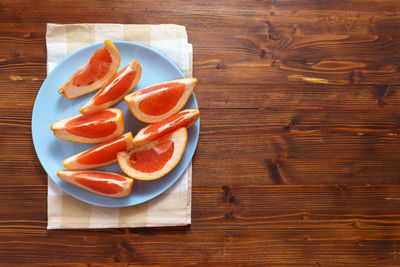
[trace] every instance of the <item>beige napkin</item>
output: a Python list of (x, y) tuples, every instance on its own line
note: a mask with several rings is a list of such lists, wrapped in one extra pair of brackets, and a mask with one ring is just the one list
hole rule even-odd
[[(86, 228), (146, 227), (187, 225), (191, 223), (191, 198), (192, 170), (191, 163), (180, 179), (169, 189), (161, 195), (147, 202), (136, 206), (120, 208), (107, 208), (95, 206), (82, 202), (65, 193), (48, 177), (48, 229)], [(185, 26), (167, 24), (163, 25), (142, 25), (102, 24), (48, 24), (46, 37), (47, 53), (47, 69), (48, 73), (64, 58), (69, 54), (88, 45), (106, 40), (119, 41), (133, 41), (154, 48), (176, 63), (187, 77), (192, 77), (192, 46), (188, 42)]]

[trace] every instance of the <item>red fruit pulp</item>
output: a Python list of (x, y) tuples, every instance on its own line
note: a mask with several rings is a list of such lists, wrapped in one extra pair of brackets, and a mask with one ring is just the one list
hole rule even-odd
[(77, 136), (80, 136), (88, 138), (99, 138), (104, 137), (110, 135), (115, 131), (117, 127), (116, 123), (111, 121), (107, 121), (114, 117), (115, 113), (111, 111), (100, 111), (100, 112), (88, 115), (83, 115), (73, 119), (66, 123), (65, 127), (68, 132)]
[(141, 172), (145, 172), (149, 173), (157, 171), (163, 168), (164, 165), (169, 161), (173, 154), (174, 150), (174, 144), (171, 140), (167, 140), (156, 144), (153, 148), (146, 150), (138, 151), (132, 154), (129, 159), (128, 164), (133, 168)]
[(164, 114), (173, 108), (177, 103), (185, 91), (185, 84), (181, 83), (173, 82), (175, 83), (171, 83), (162, 85), (156, 85), (149, 88), (144, 89), (141, 93), (142, 94), (165, 88), (167, 90), (162, 90), (159, 92), (149, 96), (139, 102), (139, 109), (144, 113), (148, 115), (154, 116), (158, 116)]
[(117, 159), (117, 153), (121, 151), (125, 151), (127, 149), (127, 145), (124, 140), (124, 136), (121, 136), (94, 147), (84, 152), (78, 156), (77, 161), (78, 163), (86, 165), (99, 164), (112, 161)]
[(73, 81), (73, 85), (78, 87), (90, 85), (96, 81), (103, 78), (109, 70), (111, 62), (112, 62), (112, 58), (109, 51), (104, 46), (97, 50), (90, 59), (85, 68), (80, 72), (74, 75)]
[[(94, 104), (96, 105), (100, 105), (110, 101), (112, 101), (124, 95), (129, 88), (136, 75), (136, 71), (132, 71), (128, 72), (122, 76), (119, 76), (124, 73), (128, 66), (125, 67), (125, 68), (118, 72), (114, 79), (111, 80), (104, 85), (99, 91), (94, 98)], [(111, 88), (107, 88), (107, 87), (112, 84), (113, 84)]]
[(190, 120), (183, 121), (185, 115), (189, 113), (187, 110), (186, 112), (182, 112), (177, 114), (175, 114), (165, 119), (160, 122), (152, 124), (142, 133), (145, 134), (149, 134), (153, 132), (157, 132), (159, 128), (160, 128), (165, 125), (172, 123), (175, 124), (170, 128), (168, 132), (164, 132), (166, 133), (171, 132), (180, 127), (185, 127), (191, 123), (192, 119)]
[(89, 177), (97, 179), (105, 179), (119, 181), (124, 181), (127, 179), (115, 174), (106, 173), (84, 172), (80, 172), (75, 174), (71, 178), (80, 184), (85, 186), (97, 192), (105, 194), (115, 194), (121, 191), (123, 189), (117, 184), (111, 183), (105, 180), (91, 180), (87, 178)]

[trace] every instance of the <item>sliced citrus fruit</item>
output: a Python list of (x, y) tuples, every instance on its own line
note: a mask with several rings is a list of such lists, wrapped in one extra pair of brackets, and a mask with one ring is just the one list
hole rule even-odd
[(185, 104), (191, 95), (198, 80), (194, 78), (184, 78), (150, 86), (129, 94), (124, 98), (134, 116), (141, 121), (148, 123), (153, 123), (158, 122), (178, 112)]
[(95, 96), (88, 101), (79, 111), (83, 114), (89, 114), (94, 113), (107, 108), (111, 107), (121, 101), (123, 97), (132, 91), (140, 80), (142, 70), (140, 65), (137, 60), (134, 60), (121, 70), (99, 90)]
[(51, 129), (56, 137), (64, 140), (79, 143), (101, 143), (119, 136), (123, 133), (124, 127), (122, 112), (120, 109), (113, 108), (109, 108), (93, 114), (85, 115), (77, 115), (60, 120), (51, 124)]
[(185, 109), (161, 121), (147, 126), (141, 129), (133, 139), (134, 145), (137, 146), (141, 146), (163, 135), (173, 131), (181, 127), (185, 127), (188, 128), (194, 124), (197, 120), (200, 114), (198, 110), (194, 109)]
[(109, 197), (120, 198), (129, 195), (132, 189), (133, 179), (130, 178), (118, 173), (103, 171), (93, 171), (89, 170), (83, 171), (79, 171), (57, 170), (57, 176), (64, 181), (96, 194)]
[(112, 42), (106, 39), (103, 46), (97, 50), (95, 52), (84, 65), (78, 68), (72, 76), (62, 86), (58, 91), (68, 99), (72, 99), (91, 92), (98, 89), (106, 83), (118, 70), (120, 62), (120, 56), (118, 51)]
[(182, 127), (171, 133), (162, 136), (143, 146), (127, 152), (119, 152), (117, 155), (119, 165), (124, 172), (131, 177), (140, 180), (152, 180), (160, 178), (172, 170), (179, 162), (185, 149), (187, 141), (187, 131), (185, 127)]
[(103, 166), (109, 165), (117, 161), (117, 153), (123, 151), (128, 151), (134, 148), (132, 136), (131, 131), (119, 137), (117, 137), (106, 142), (95, 146), (89, 149), (65, 159), (62, 163), (63, 163), (64, 167), (70, 170), (82, 170), (95, 168)]

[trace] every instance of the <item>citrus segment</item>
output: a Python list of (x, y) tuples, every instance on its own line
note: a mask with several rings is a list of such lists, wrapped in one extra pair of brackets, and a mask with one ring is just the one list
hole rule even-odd
[(149, 173), (153, 172), (158, 171), (166, 164), (173, 154), (174, 150), (174, 143), (169, 140), (167, 140), (156, 144), (152, 147), (146, 150), (142, 150), (132, 154), (129, 158), (128, 162), (129, 166), (141, 172)]
[(165, 175), (173, 169), (177, 165), (181, 158), (185, 149), (187, 141), (187, 131), (184, 126), (173, 132), (166, 134), (145, 145), (128, 152), (120, 152), (117, 154), (118, 162), (122, 170), (130, 177), (140, 180), (152, 180), (157, 179)]
[(188, 128), (194, 124), (198, 119), (200, 114), (198, 110), (194, 109), (185, 109), (161, 121), (147, 126), (141, 129), (133, 139), (135, 146), (141, 146), (165, 134), (173, 131), (181, 127), (185, 127)]
[(116, 104), (121, 101), (123, 97), (132, 91), (136, 86), (140, 79), (142, 70), (140, 65), (137, 60), (134, 60), (121, 70), (109, 81), (98, 91), (96, 95), (87, 102), (79, 111), (83, 114), (90, 114), (112, 106)]
[[(114, 113), (111, 111), (104, 111), (98, 113), (85, 116), (79, 116), (68, 121), (65, 125), (66, 131), (71, 134), (88, 138), (100, 138), (112, 134), (115, 130), (117, 126), (113, 121), (108, 121), (114, 117)], [(94, 127), (93, 122), (103, 123), (101, 127)]]
[(118, 51), (112, 42), (106, 39), (103, 46), (94, 52), (94, 53), (85, 64), (78, 68), (72, 76), (62, 86), (59, 90), (59, 93), (64, 95), (66, 98), (71, 99), (84, 95), (98, 89), (110, 79), (115, 74), (119, 67), (120, 61), (120, 56)]
[(119, 137), (117, 137), (104, 143), (95, 146), (89, 149), (65, 159), (62, 163), (63, 163), (64, 167), (70, 170), (77, 170), (90, 169), (99, 167), (109, 165), (117, 161), (117, 153), (123, 151), (128, 151), (134, 148), (131, 131)]
[(103, 78), (107, 74), (109, 65), (113, 61), (109, 51), (103, 46), (95, 52), (89, 60), (86, 70), (76, 73), (76, 74), (72, 82), (73, 85), (78, 87), (87, 86), (92, 84), (98, 80)]
[(112, 172), (100, 171), (77, 171), (57, 170), (57, 176), (64, 181), (96, 194), (97, 194), (109, 197), (120, 198), (129, 195), (132, 189), (133, 179), (117, 173)]
[(121, 135), (124, 129), (122, 111), (115, 108), (110, 108), (93, 114), (85, 115), (77, 115), (63, 119), (53, 123), (50, 127), (56, 137), (68, 141), (80, 143), (99, 143), (104, 142)]
[(193, 78), (185, 78), (153, 85), (129, 94), (124, 98), (133, 115), (138, 119), (144, 122), (151, 123), (158, 122), (176, 113), (185, 105), (192, 93), (197, 83), (197, 79)]
[[(177, 103), (182, 96), (185, 91), (185, 85), (181, 83), (169, 83), (167, 91), (165, 86), (156, 86), (150, 89), (156, 89), (160, 91), (155, 94), (148, 94), (150, 95), (139, 102), (139, 109), (144, 113), (153, 116), (159, 116), (167, 112), (176, 106)], [(157, 105), (153, 104), (157, 102)], [(162, 101), (159, 100), (162, 99)]]

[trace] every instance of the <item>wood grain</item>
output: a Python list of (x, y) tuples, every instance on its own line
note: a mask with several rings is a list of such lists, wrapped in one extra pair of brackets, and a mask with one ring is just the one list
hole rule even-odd
[[(273, 266), (400, 266), (400, 77), (399, 72), (400, 52), (400, 2), (396, 0), (369, 0), (332, 1), (324, 0), (166, 1), (43, 1), (5, 1), (0, 3), (0, 224), (0, 266), (93, 266), (157, 265), (222, 265), (237, 266), (250, 265)], [(31, 137), (31, 115), (36, 95), (46, 75), (46, 52), (45, 39), (46, 23), (173, 23), (185, 25), (194, 48), (194, 75), (200, 81), (195, 91), (201, 114), (201, 127), (199, 143), (193, 161), (192, 225), (185, 227), (87, 230), (46, 230), (47, 177), (36, 156)]]

